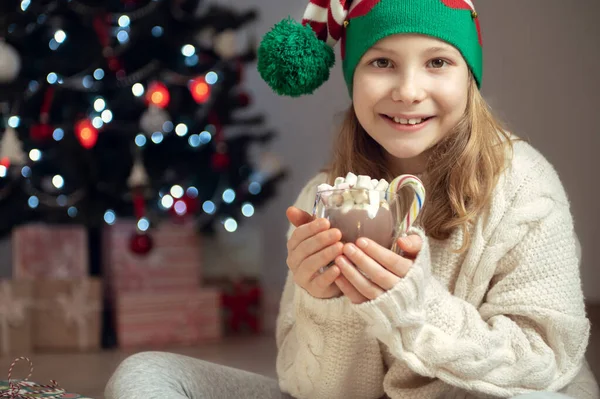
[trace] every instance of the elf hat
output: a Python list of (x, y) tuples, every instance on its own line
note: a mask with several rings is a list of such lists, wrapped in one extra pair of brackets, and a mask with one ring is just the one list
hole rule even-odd
[(478, 17), (471, 0), (310, 0), (300, 24), (288, 18), (276, 24), (272, 30), (265, 35), (258, 49), (258, 70), (261, 76), (277, 94), (295, 97), (312, 93), (329, 79), (330, 69), (335, 63), (334, 47), (340, 39), (344, 78), (351, 94), (354, 71), (363, 54), (378, 41), (393, 34), (408, 33), (428, 35), (449, 43), (459, 50), (470, 68), (480, 88), (483, 68), (481, 33)]

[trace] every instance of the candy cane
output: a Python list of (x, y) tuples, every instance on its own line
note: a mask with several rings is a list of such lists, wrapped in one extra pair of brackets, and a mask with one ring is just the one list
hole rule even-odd
[(421, 211), (425, 198), (425, 189), (420, 179), (413, 175), (400, 175), (392, 180), (387, 190), (390, 198), (391, 194), (395, 194), (404, 187), (408, 186), (414, 190), (414, 198), (409, 211), (403, 220), (400, 227), (402, 234), (410, 228)]

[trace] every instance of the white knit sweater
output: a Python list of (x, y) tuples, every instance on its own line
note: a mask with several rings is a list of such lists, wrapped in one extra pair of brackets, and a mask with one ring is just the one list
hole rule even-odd
[[(488, 208), (475, 222), (470, 248), (461, 255), (451, 251), (461, 246), (462, 234), (458, 229), (449, 239), (442, 241), (429, 238), (419, 229), (414, 229), (423, 239), (424, 245), (409, 273), (391, 290), (374, 300), (355, 306), (345, 297), (324, 300), (314, 298), (293, 282), (289, 273), (281, 301), (276, 336), (278, 349), (277, 370), (281, 389), (298, 398), (404, 398), (465, 398), (508, 397), (532, 391), (561, 391), (576, 398), (593, 399), (600, 397), (596, 383), (584, 359), (591, 327), (585, 313), (574, 230), (567, 197), (556, 172), (540, 153), (524, 142), (516, 142), (511, 167), (500, 179)], [(310, 181), (301, 192), (295, 205), (311, 213), (317, 185), (325, 181), (325, 174), (320, 174)]]

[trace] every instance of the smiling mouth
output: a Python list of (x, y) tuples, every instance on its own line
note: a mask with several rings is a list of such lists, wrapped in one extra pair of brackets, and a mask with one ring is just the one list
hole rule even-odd
[(402, 125), (409, 125), (407, 126), (417, 125), (421, 124), (428, 120), (433, 118), (433, 116), (422, 118), (407, 119), (396, 117), (392, 117), (387, 115), (383, 115), (383, 116), (396, 123)]

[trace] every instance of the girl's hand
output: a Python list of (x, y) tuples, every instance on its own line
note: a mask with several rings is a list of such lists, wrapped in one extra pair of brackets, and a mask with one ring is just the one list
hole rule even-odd
[(404, 256), (399, 255), (367, 238), (358, 238), (356, 245), (349, 243), (344, 245), (343, 251), (344, 255), (338, 256), (335, 261), (342, 273), (335, 282), (342, 292), (356, 305), (376, 298), (388, 290), (392, 289), (407, 273), (423, 245), (421, 239), (417, 234), (397, 239), (400, 249), (404, 252)]
[(293, 274), (296, 283), (314, 297), (324, 299), (340, 296), (342, 291), (333, 283), (340, 274), (340, 270), (336, 265), (332, 265), (324, 272), (320, 274), (319, 269), (328, 265), (338, 256), (342, 254), (343, 245), (340, 241), (342, 233), (337, 229), (330, 229), (330, 224), (328, 220), (323, 218), (313, 220), (312, 216), (296, 207), (289, 207), (286, 213), (287, 218), (296, 228), (287, 243), (288, 255), (286, 263)]

